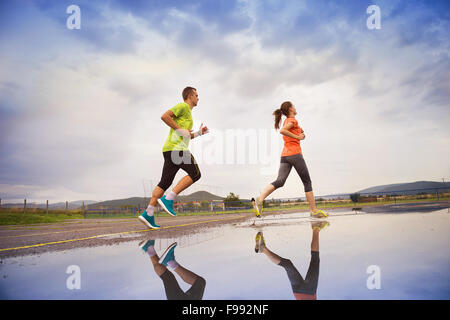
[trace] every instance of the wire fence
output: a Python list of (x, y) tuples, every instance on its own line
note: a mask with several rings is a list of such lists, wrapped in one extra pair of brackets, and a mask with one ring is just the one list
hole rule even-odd
[[(376, 206), (388, 204), (415, 203), (432, 202), (437, 201), (450, 203), (450, 194), (448, 186), (436, 188), (416, 189), (358, 193), (323, 196), (316, 196), (315, 201), (316, 207), (320, 209), (345, 208), (352, 208), (366, 206)], [(136, 217), (141, 214), (147, 207), (150, 197), (134, 198), (133, 203), (117, 205), (105, 205), (97, 204), (83, 205), (76, 209), (69, 209), (67, 201), (64, 209), (53, 210), (49, 208), (48, 201), (45, 209), (32, 208), (28, 207), (25, 198), (23, 208), (10, 208), (0, 205), (0, 212), (7, 212), (14, 211), (26, 213), (76, 213), (81, 215), (85, 218), (130, 217)], [(206, 200), (178, 201), (180, 197), (175, 200), (174, 209), (177, 215), (197, 215), (204, 214), (206, 215), (239, 212), (252, 212), (253, 210), (251, 199), (241, 199), (233, 197), (231, 193), (228, 197), (217, 200)], [(289, 210), (308, 210), (309, 205), (304, 197), (293, 198), (265, 199), (263, 203), (263, 207), (265, 212), (271, 211), (275, 212)], [(168, 215), (158, 204), (155, 214), (157, 216), (163, 216)]]
[[(319, 196), (315, 197), (315, 201), (316, 207), (320, 209), (345, 208), (352, 208), (364, 206), (374, 206), (390, 204), (430, 202), (439, 201), (446, 201), (450, 204), (450, 197), (449, 188), (443, 186), (442, 188), (424, 189), (402, 190), (345, 194), (326, 196)], [(179, 202), (175, 200), (174, 209), (177, 215), (210, 214), (216, 214), (246, 212), (253, 212), (253, 205), (251, 199), (236, 199), (231, 197), (220, 200), (210, 200)], [(271, 211), (275, 212), (289, 210), (305, 210), (309, 209), (309, 204), (304, 197), (292, 198), (266, 199), (263, 203), (264, 212)], [(84, 214), (86, 218), (90, 217), (122, 216), (137, 216), (143, 212), (147, 205), (146, 204), (135, 206), (129, 206), (125, 208), (110, 207), (106, 208), (86, 208)], [(159, 205), (156, 208), (155, 216), (163, 216), (168, 215)]]

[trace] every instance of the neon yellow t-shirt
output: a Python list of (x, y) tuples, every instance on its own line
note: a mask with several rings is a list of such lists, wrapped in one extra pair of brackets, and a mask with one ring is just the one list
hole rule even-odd
[[(174, 120), (180, 127), (184, 129), (191, 130), (193, 126), (193, 120), (191, 110), (189, 104), (183, 102), (176, 105), (170, 109), (175, 115)], [(188, 147), (190, 139), (184, 138), (180, 135), (172, 128), (171, 128), (167, 139), (163, 147), (163, 152), (175, 150), (188, 150)]]

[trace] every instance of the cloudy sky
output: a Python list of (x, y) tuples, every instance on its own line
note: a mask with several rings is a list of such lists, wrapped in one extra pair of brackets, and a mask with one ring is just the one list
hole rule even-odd
[[(280, 136), (273, 128), (273, 112), (285, 100), (293, 101), (298, 111), (297, 119), (307, 135), (301, 146), (312, 178), (315, 195), (351, 192), (376, 185), (427, 180), (450, 180), (450, 3), (446, 1), (284, 1), (264, 0), (130, 1), (120, 0), (98, 1), (82, 0), (34, 1), (2, 0), (0, 5), (0, 196), (2, 203), (18, 201), (102, 200), (149, 195), (151, 184), (159, 181), (163, 164), (162, 147), (170, 129), (159, 119), (163, 112), (181, 101), (181, 90), (188, 85), (198, 88), (200, 102), (193, 112), (195, 129), (203, 122), (212, 133), (191, 142), (191, 148), (200, 165), (202, 177), (194, 191), (203, 188), (222, 195), (234, 192), (243, 197), (252, 196), (276, 178), (282, 145)], [(278, 198), (303, 196), (303, 186), (294, 169), (285, 186), (272, 195)], [(73, 3), (81, 9), (81, 29), (67, 29), (67, 9)], [(380, 6), (381, 29), (368, 29), (366, 8), (373, 4)], [(238, 144), (247, 143), (243, 150)]]

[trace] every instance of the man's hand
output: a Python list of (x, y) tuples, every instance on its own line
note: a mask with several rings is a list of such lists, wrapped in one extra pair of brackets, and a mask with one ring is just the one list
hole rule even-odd
[(304, 140), (305, 138), (305, 134), (303, 132), (298, 136), (298, 140)]
[(200, 127), (199, 131), (201, 134), (201, 135), (205, 134), (209, 132), (209, 129), (205, 126), (203, 126), (203, 122)]
[(203, 123), (202, 123), (198, 131), (193, 133), (193, 138), (195, 138), (199, 136), (203, 135), (209, 132), (209, 129), (205, 126), (203, 126)]

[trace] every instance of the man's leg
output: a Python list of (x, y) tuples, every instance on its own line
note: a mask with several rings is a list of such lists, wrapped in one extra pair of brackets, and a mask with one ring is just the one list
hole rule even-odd
[(160, 276), (165, 272), (167, 271), (167, 268), (163, 265), (159, 263), (159, 256), (156, 254), (152, 256), (151, 255), (150, 259), (152, 263), (155, 273), (159, 276)]
[(179, 285), (173, 273), (167, 269), (162, 273), (158, 275), (162, 280), (164, 285), (166, 296), (168, 300), (186, 300), (186, 295), (182, 289)]
[(157, 186), (153, 189), (152, 197), (147, 208), (138, 218), (142, 223), (148, 227), (159, 230), (160, 226), (156, 224), (155, 220), (154, 213), (156, 209), (156, 204), (163, 195), (165, 190), (171, 185), (176, 174), (180, 167), (173, 163), (170, 156), (170, 152), (163, 152), (164, 160), (164, 165), (161, 179)]
[(200, 179), (201, 173), (197, 163), (196, 163), (195, 159), (189, 151), (181, 151), (181, 157), (182, 161), (179, 167), (184, 170), (188, 175), (183, 177), (166, 197), (166, 199), (171, 201), (175, 200), (176, 196), (189, 187), (194, 183)]
[(176, 164), (174, 164), (171, 158), (171, 151), (167, 152), (163, 152), (164, 160), (164, 164), (160, 181), (154, 189), (152, 193), (152, 197), (149, 202), (149, 206), (155, 207), (157, 203), (158, 199), (159, 199), (163, 196), (165, 191), (169, 188), (173, 181), (177, 172), (178, 172), (179, 168)]
[(190, 176), (188, 175), (187, 175), (181, 179), (173, 189), (172, 191), (177, 195), (186, 189), (194, 183), (194, 182)]
[(184, 299), (185, 294), (179, 285), (174, 275), (164, 265), (159, 263), (159, 257), (154, 247), (155, 240), (148, 240), (141, 248), (149, 255), (151, 263), (152, 263), (155, 273), (160, 277), (163, 282), (167, 299), (170, 300), (177, 300)]
[(198, 300), (202, 299), (206, 283), (205, 279), (199, 276), (191, 271), (176, 263), (177, 264), (172, 264), (171, 270), (176, 273), (181, 277), (183, 281), (191, 285), (191, 287), (187, 291), (182, 293), (177, 293), (181, 296), (186, 300)]
[(178, 263), (175, 258), (175, 253), (176, 243), (169, 245), (169, 247), (163, 255), (161, 264), (166, 266), (172, 271), (178, 274), (182, 279), (182, 280), (191, 285), (191, 288), (186, 292), (179, 293), (177, 294), (182, 295), (183, 299), (187, 300), (191, 299), (198, 300), (202, 298), (206, 282), (204, 279), (191, 271), (185, 268)]
[(157, 200), (161, 198), (164, 194), (164, 190), (162, 189), (158, 186), (156, 186), (153, 191), (151, 199), (150, 198), (149, 206), (151, 206), (155, 207), (157, 203)]

